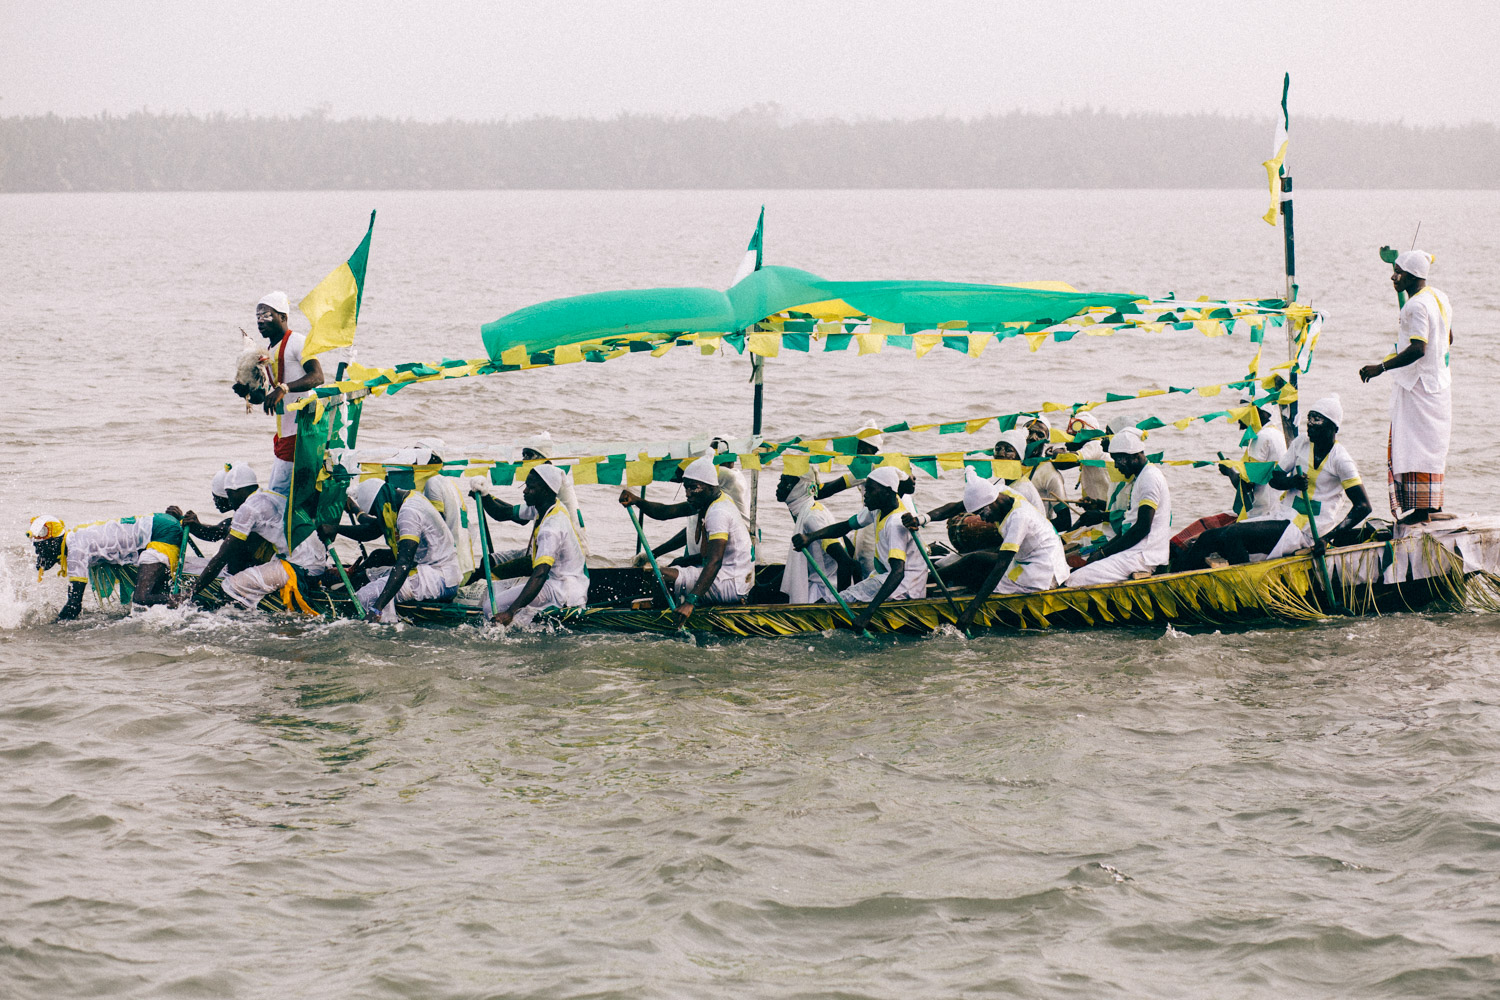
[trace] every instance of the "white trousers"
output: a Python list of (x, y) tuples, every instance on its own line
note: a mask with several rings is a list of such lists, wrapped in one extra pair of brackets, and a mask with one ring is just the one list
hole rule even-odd
[(288, 581), (288, 574), (280, 558), (269, 562), (249, 567), (224, 579), (222, 585), (225, 594), (246, 608), (254, 609), (265, 596), (282, 588)]
[(1149, 565), (1142, 552), (1142, 545), (1114, 554), (1071, 571), (1066, 583), (1067, 587), (1085, 587), (1120, 582), (1129, 578), (1134, 572), (1154, 572), (1154, 565)]
[[(738, 585), (740, 581), (727, 579), (727, 574), (721, 570), (705, 594), (703, 600), (704, 605), (742, 604), (748, 591), (741, 592)], [(673, 588), (674, 597), (679, 598), (687, 596), (696, 586), (701, 576), (702, 567), (676, 566), (677, 576)]]
[[(514, 611), (513, 624), (524, 625), (530, 622), (539, 611), (567, 607), (567, 596), (560, 593), (549, 578), (531, 603)], [(528, 580), (524, 578), (502, 586), (497, 584), (495, 590), (495, 607), (500, 611), (508, 610), (524, 588)], [(487, 588), (481, 590), (481, 608), (486, 619), (493, 617)]]
[[(444, 584), (442, 572), (435, 567), (418, 564), (402, 585), (395, 597), (381, 611), (380, 620), (387, 623), (394, 623), (398, 620), (395, 607), (397, 601), (426, 601), (451, 600), (457, 589)], [(368, 612), (372, 603), (380, 596), (385, 587), (391, 569), (387, 566), (376, 570), (367, 584), (358, 590), (356, 595), (360, 603)]]

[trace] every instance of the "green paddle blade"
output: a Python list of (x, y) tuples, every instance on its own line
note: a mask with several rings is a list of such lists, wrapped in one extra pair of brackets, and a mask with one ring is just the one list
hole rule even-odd
[(1382, 246), (1379, 251), (1379, 257), (1384, 263), (1393, 264), (1396, 260), (1398, 256), (1398, 251), (1390, 246)]

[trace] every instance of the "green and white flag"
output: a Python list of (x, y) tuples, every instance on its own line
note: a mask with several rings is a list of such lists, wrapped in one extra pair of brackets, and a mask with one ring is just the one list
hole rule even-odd
[(752, 273), (760, 269), (762, 265), (762, 249), (764, 214), (766, 209), (762, 206), (755, 231), (747, 247), (746, 253), (732, 282), (731, 287), (737, 284)]
[(1289, 133), (1289, 118), (1287, 110), (1287, 95), (1289, 88), (1289, 72), (1284, 77), (1283, 94), (1281, 102), (1281, 112), (1276, 122), (1272, 159), (1262, 162), (1268, 174), (1271, 200), (1270, 208), (1263, 218), (1266, 222), (1274, 227), (1276, 223), (1281, 192), (1280, 177), (1284, 175)]

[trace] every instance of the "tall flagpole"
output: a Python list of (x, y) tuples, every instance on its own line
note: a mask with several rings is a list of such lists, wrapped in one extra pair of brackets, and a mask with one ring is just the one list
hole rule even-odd
[[(762, 430), (764, 391), (764, 356), (752, 353), (752, 365), (751, 382), (753, 387), (752, 434), (752, 451), (758, 447)], [(736, 277), (734, 284), (761, 268), (763, 259), (762, 239), (765, 209), (762, 205), (755, 231), (747, 248), (745, 258)], [(753, 552), (758, 549), (758, 489), (761, 469), (745, 470), (750, 473), (749, 530)]]
[[(1282, 217), (1285, 273), (1285, 301), (1289, 306), (1296, 301), (1298, 293), (1295, 262), (1293, 179), (1286, 165), (1287, 144), (1283, 138), (1280, 150), (1275, 151), (1282, 157), (1278, 168), (1280, 193), (1280, 213)], [(1293, 362), (1290, 368), (1288, 381), (1295, 394), (1298, 383), (1298, 354), (1295, 327), (1289, 323), (1287, 327), (1288, 359)], [(1289, 114), (1287, 106), (1290, 81), (1289, 72), (1284, 75), (1280, 125), (1283, 135), (1289, 133)], [(1284, 410), (1284, 419), (1289, 440), (1295, 435), (1299, 401), (1293, 399)], [(1268, 216), (1267, 221), (1272, 221), (1275, 216)]]

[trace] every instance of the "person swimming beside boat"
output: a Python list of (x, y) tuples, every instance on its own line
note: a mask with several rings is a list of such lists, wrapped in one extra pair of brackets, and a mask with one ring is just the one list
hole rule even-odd
[(904, 506), (900, 492), (903, 479), (898, 470), (888, 465), (873, 469), (864, 482), (864, 510), (852, 517), (806, 534), (797, 533), (792, 538), (793, 548), (800, 552), (816, 541), (840, 537), (856, 529), (873, 526), (876, 530), (878, 547), (875, 572), (840, 592), (845, 602), (869, 602), (853, 623), (856, 630), (864, 630), (878, 609), (885, 601), (921, 598), (926, 596), (927, 568), (916, 538), (903, 521), (904, 515), (911, 512)]
[(492, 615), (488, 589), (482, 600), (482, 612), (500, 625), (527, 624), (539, 610), (584, 607), (588, 601), (589, 578), (579, 532), (560, 495), (566, 479), (564, 471), (548, 463), (533, 467), (523, 485), (523, 506), (506, 505), (477, 490), (472, 494), (479, 498), (486, 514), (497, 519), (533, 524), (523, 571), (527, 578), (495, 591), (493, 607), (502, 609)]
[[(818, 566), (831, 584), (839, 580), (841, 572), (851, 581), (860, 575), (860, 568), (842, 541), (825, 539), (805, 550), (789, 549), (782, 577), (781, 589), (791, 604), (830, 603), (835, 600), (834, 594), (808, 563), (808, 553), (818, 561)], [(814, 476), (810, 473), (800, 477), (783, 474), (779, 479), (776, 494), (778, 501), (785, 503), (793, 519), (793, 534), (810, 534), (835, 522), (835, 517), (816, 498), (817, 487)]]
[[(180, 509), (174, 506), (159, 514), (110, 520), (68, 529), (60, 519), (47, 514), (34, 517), (27, 532), (33, 546), (39, 581), (44, 572), (56, 565), (69, 582), (69, 595), (56, 620), (69, 620), (79, 617), (85, 588), (92, 585), (101, 598), (109, 597), (118, 584), (122, 603), (149, 606), (170, 600), (170, 581), (178, 562), (183, 533)], [(134, 586), (117, 571), (125, 567), (137, 568)]]
[(279, 591), (287, 609), (311, 613), (302, 596), (302, 591), (320, 585), (320, 578), (329, 568), (327, 549), (318, 531), (313, 531), (288, 553), (286, 527), (287, 496), (260, 486), (254, 469), (243, 463), (230, 463), (226, 468), (222, 484), (228, 509), (233, 511), (227, 538), (207, 563), (183, 601), (195, 602), (202, 590), (224, 570), (228, 570), (221, 587), (227, 597), (252, 610), (269, 594)]
[(1084, 587), (1123, 581), (1138, 573), (1148, 574), (1168, 563), (1170, 551), (1171, 500), (1169, 487), (1161, 468), (1148, 462), (1141, 433), (1132, 427), (1115, 434), (1110, 441), (1110, 453), (1128, 488), (1128, 502), (1118, 534), (1093, 551), (1082, 567), (1073, 570), (1065, 584), (1070, 587)]
[(677, 599), (677, 613), (680, 623), (687, 621), (695, 606), (738, 604), (744, 601), (754, 583), (752, 553), (748, 530), (731, 498), (721, 490), (712, 455), (703, 455), (687, 466), (683, 473), (685, 502), (667, 504), (646, 500), (628, 490), (622, 491), (618, 501), (624, 506), (635, 506), (646, 516), (661, 520), (691, 517), (686, 534), (697, 539), (699, 555), (685, 558), (675, 565), (661, 570), (665, 583)]
[[(355, 595), (367, 613), (389, 623), (397, 622), (395, 600), (445, 602), (454, 600), (461, 580), (457, 555), (451, 535), (441, 515), (422, 493), (396, 487), (385, 481), (373, 478), (360, 481), (355, 488), (354, 506), (362, 516), (357, 525), (338, 525), (337, 532), (360, 541), (370, 541), (384, 534), (390, 549), (375, 553), (364, 563), (369, 580)], [(383, 559), (391, 562), (390, 568), (375, 564)]]
[[(999, 548), (966, 553), (944, 570), (948, 579), (973, 588), (976, 595), (962, 613), (957, 624), (960, 629), (967, 629), (984, 601), (993, 593), (1005, 595), (1031, 593), (1060, 586), (1069, 578), (1069, 571), (1061, 539), (1041, 515), (1015, 491), (989, 480), (969, 469), (962, 502), (964, 510), (998, 526)], [(911, 518), (907, 520), (908, 527), (918, 527)]]
[[(1347, 544), (1354, 540), (1356, 527), (1372, 512), (1356, 464), (1336, 435), (1343, 416), (1340, 398), (1335, 394), (1311, 405), (1306, 416), (1306, 431), (1285, 451), (1269, 481), (1274, 489), (1287, 491), (1287, 498), (1277, 512), (1258, 519), (1241, 521), (1203, 534), (1195, 544), (1193, 561), (1184, 562), (1184, 569), (1202, 568), (1213, 552), (1232, 564), (1248, 562), (1252, 554), (1267, 554), (1267, 558), (1279, 558), (1303, 548)], [(1311, 499), (1312, 522), (1307, 515), (1307, 497)], [(1342, 512), (1345, 499), (1350, 504), (1347, 513)]]

